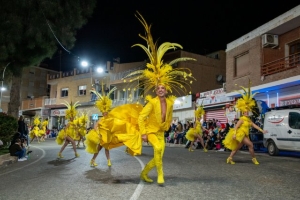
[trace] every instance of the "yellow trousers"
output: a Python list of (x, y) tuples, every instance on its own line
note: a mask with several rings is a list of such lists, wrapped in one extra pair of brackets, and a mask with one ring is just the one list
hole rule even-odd
[(154, 158), (149, 161), (143, 170), (142, 173), (147, 174), (152, 168), (156, 167), (157, 169), (157, 175), (158, 173), (157, 182), (160, 184), (164, 183), (163, 164), (162, 160), (165, 148), (165, 143), (164, 132), (159, 132), (155, 134), (148, 134), (148, 140), (151, 144), (153, 146), (154, 152)]

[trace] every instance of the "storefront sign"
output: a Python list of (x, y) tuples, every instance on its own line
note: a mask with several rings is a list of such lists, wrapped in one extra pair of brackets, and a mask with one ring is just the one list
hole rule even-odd
[(200, 98), (204, 98), (210, 96), (214, 96), (222, 94), (226, 94), (225, 93), (223, 88), (221, 88), (213, 90), (200, 93)]
[(298, 98), (294, 99), (282, 100), (280, 102), (280, 106), (284, 106), (291, 105), (300, 104), (300, 98)]
[(197, 106), (204, 105), (204, 106), (207, 105), (220, 103), (229, 102), (233, 101), (235, 99), (232, 97), (228, 97), (224, 95), (220, 95), (218, 96), (209, 96), (205, 98), (199, 98), (196, 100), (196, 104)]
[(54, 109), (56, 110), (51, 110), (51, 112), (50, 116), (65, 116), (65, 111), (67, 110), (63, 109), (65, 110), (59, 109)]

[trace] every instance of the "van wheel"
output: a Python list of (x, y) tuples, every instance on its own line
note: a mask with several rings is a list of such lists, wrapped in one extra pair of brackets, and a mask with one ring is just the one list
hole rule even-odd
[(273, 142), (275, 141), (270, 141), (268, 144), (267, 149), (268, 147), (268, 152), (270, 156), (277, 156), (279, 153), (279, 151), (275, 143)]

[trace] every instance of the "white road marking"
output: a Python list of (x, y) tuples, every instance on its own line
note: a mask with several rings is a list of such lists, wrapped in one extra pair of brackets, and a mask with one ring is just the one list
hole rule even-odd
[[(142, 191), (144, 186), (144, 183), (141, 179), (140, 182), (134, 192), (130, 199), (131, 200), (137, 200), (140, 195)], [(134, 158), (136, 158), (139, 162), (143, 170), (144, 168), (144, 164), (138, 157), (134, 156)]]
[[(130, 200), (137, 200), (139, 197), (142, 191), (144, 186), (144, 183), (141, 179), (137, 187), (131, 197)], [(35, 146), (34, 147), (42, 151), (43, 153), (41, 157), (35, 161), (29, 164), (23, 166), (19, 168), (0, 174), (0, 176), (11, 173), (18, 170), (22, 169), (31, 165), (39, 161), (43, 158), (44, 158), (46, 154), (44, 150)], [(138, 157), (134, 156), (132, 156), (136, 159), (137, 159), (140, 164), (142, 169), (144, 169), (144, 164)], [(46, 147), (54, 147), (54, 146), (43, 146)], [(55, 148), (56, 147), (58, 146), (55, 146)], [(122, 150), (117, 150), (120, 151)], [(123, 150), (122, 152), (124, 152)]]
[(44, 158), (46, 154), (44, 150), (35, 146), (34, 147), (42, 151), (43, 153), (41, 157), (35, 161), (29, 164), (23, 166), (19, 168), (15, 169), (14, 170), (3, 173), (0, 173), (0, 176), (11, 173), (24, 168), (29, 166), (39, 161), (43, 158)]

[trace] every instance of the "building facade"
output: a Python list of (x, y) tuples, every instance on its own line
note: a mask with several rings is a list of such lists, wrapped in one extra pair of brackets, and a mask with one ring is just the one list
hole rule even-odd
[(237, 86), (243, 86), (248, 87), (248, 80), (251, 79), (252, 92), (258, 92), (255, 98), (266, 102), (269, 107), (275, 107), (300, 103), (300, 16), (300, 5), (272, 20), (230, 43), (227, 44), (226, 55), (226, 75), (227, 79), (226, 83), (227, 97), (239, 97), (239, 93), (233, 91), (241, 89)]
[[(127, 103), (136, 102), (143, 104), (145, 103), (143, 98), (145, 95), (142, 88), (133, 91), (131, 86), (138, 83), (138, 81), (127, 83), (123, 81), (123, 78), (132, 71), (141, 70), (145, 69), (147, 61), (126, 63), (114, 63), (108, 62), (104, 73), (97, 73), (95, 68), (77, 69), (66, 72), (52, 72), (47, 75), (47, 85), (50, 85), (49, 96), (47, 97), (41, 96), (36, 98), (23, 100), (21, 111), (31, 111), (31, 116), (38, 115), (42, 118), (49, 118), (49, 129), (56, 128), (66, 123), (64, 118), (66, 107), (63, 103), (72, 101), (73, 102), (79, 101), (80, 105), (78, 108), (78, 112), (88, 111), (90, 116), (90, 126), (92, 126), (102, 114), (94, 105), (95, 100), (90, 92), (91, 88), (101, 92), (103, 82), (104, 90), (108, 91), (114, 87), (118, 88), (112, 95), (113, 103), (113, 107)], [(221, 75), (225, 78), (225, 51), (216, 52), (208, 56), (204, 56), (182, 51), (175, 51), (166, 54), (163, 60), (170, 61), (179, 57), (192, 57), (198, 61), (179, 62), (176, 67), (189, 68), (196, 79), (193, 83), (190, 89), (191, 94), (186, 97), (180, 97), (175, 91), (173, 95), (179, 96), (178, 100), (179, 104), (174, 105), (174, 116), (183, 122), (194, 117), (195, 105), (191, 102), (194, 101), (195, 93), (199, 91), (204, 91), (210, 88), (220, 87), (216, 79), (217, 75)]]

